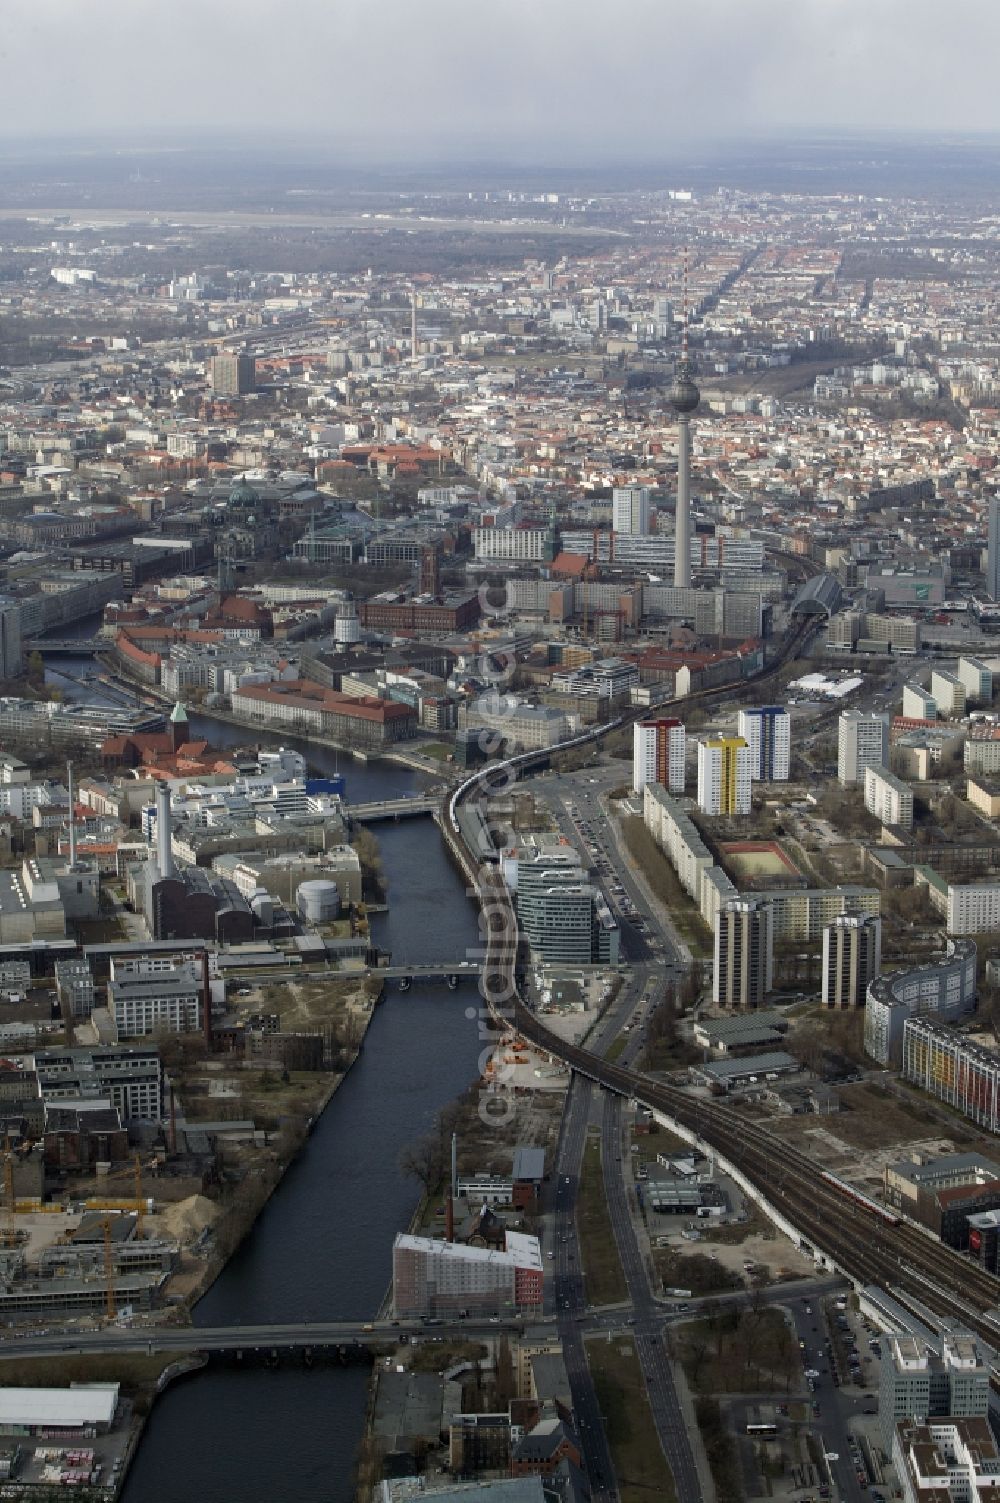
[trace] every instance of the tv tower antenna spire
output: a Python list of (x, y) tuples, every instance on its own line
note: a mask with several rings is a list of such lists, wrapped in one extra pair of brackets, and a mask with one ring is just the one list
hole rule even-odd
[(691, 588), (690, 449), (690, 416), (700, 402), (700, 393), (693, 379), (688, 340), (689, 320), (688, 275), (688, 251), (685, 247), (683, 265), (682, 304), (682, 339), (681, 350), (669, 399), (678, 419), (678, 475), (676, 496), (674, 582), (675, 588)]

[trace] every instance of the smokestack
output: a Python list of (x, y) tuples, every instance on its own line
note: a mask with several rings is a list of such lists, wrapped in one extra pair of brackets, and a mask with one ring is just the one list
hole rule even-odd
[(211, 1051), (213, 1042), (211, 1004), (211, 991), (209, 977), (209, 959), (207, 950), (203, 950), (201, 954), (202, 976), (203, 1016), (204, 1037), (207, 1050)]
[(171, 806), (169, 785), (163, 782), (158, 785), (156, 795), (156, 807), (157, 811), (156, 832), (158, 866), (161, 879), (172, 877), (175, 872), (171, 841)]
[(77, 859), (73, 781), (72, 761), (67, 763), (69, 802), (69, 864), (71, 868), (75, 867)]
[(457, 1136), (453, 1131), (451, 1149), (451, 1176), (446, 1205), (445, 1239), (446, 1243), (454, 1243), (454, 1207), (457, 1194)]

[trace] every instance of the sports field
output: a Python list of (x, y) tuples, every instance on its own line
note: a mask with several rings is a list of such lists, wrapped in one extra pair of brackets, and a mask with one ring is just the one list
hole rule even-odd
[(719, 849), (727, 866), (739, 885), (750, 883), (753, 879), (768, 878), (779, 878), (800, 879), (802, 874), (777, 842), (731, 842), (720, 845)]

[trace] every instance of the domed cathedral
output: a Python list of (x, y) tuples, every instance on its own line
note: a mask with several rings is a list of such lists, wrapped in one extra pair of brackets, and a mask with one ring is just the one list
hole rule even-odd
[(265, 484), (259, 488), (244, 478), (239, 478), (231, 485), (225, 505), (214, 505), (209, 516), (216, 531), (216, 556), (220, 566), (220, 575), (225, 571), (227, 584), (231, 587), (236, 567), (239, 563), (267, 556), (275, 551), (278, 541), (278, 503), (274, 488)]

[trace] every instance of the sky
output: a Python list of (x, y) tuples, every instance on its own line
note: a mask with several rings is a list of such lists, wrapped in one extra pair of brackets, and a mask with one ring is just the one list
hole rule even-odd
[(264, 133), (364, 145), (373, 157), (451, 158), (478, 153), (582, 161), (591, 158), (649, 159), (697, 141), (809, 129), (989, 132), (1000, 130), (1000, 95), (994, 78), (1000, 43), (1000, 4), (987, 0), (686, 0), (408, 0), (4, 0), (0, 44), (0, 134), (10, 137), (111, 136), (126, 146), (150, 135)]

